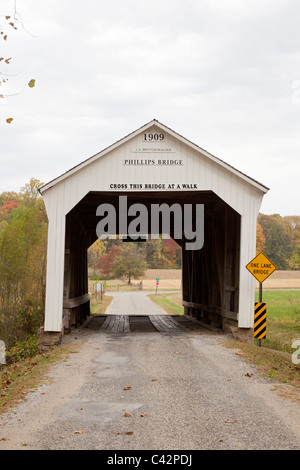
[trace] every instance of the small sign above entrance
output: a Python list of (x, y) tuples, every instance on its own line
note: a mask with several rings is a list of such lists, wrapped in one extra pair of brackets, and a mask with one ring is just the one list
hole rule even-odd
[(261, 252), (251, 261), (246, 265), (246, 267), (251, 274), (256, 278), (259, 283), (261, 283), (265, 281), (267, 277), (268, 277), (277, 269), (275, 265)]

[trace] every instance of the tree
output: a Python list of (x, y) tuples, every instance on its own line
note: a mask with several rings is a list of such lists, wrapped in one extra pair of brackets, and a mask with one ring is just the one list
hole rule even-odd
[(43, 200), (36, 189), (42, 184), (37, 179), (31, 179), (29, 183), (24, 186), (19, 193), (1, 193), (0, 199), (2, 206), (0, 210), (0, 336), (9, 348), (17, 342), (26, 339), (42, 324), (44, 311), (47, 244), (47, 232), (48, 224)]
[(256, 245), (256, 249), (257, 253), (261, 252), (263, 251), (265, 247), (266, 239), (264, 235), (263, 229), (260, 223), (258, 221), (257, 224), (257, 230)]
[(97, 266), (106, 249), (104, 241), (98, 238), (89, 248), (88, 251), (88, 261), (89, 265), (93, 268), (94, 277), (95, 275)]
[(13, 210), (17, 208), (19, 205), (16, 201), (10, 200), (6, 201), (5, 202), (1, 208), (1, 212), (4, 212), (9, 213)]
[(266, 240), (264, 254), (276, 265), (277, 269), (283, 270), (288, 269), (288, 260), (293, 251), (292, 238), (292, 230), (290, 224), (282, 219), (282, 217), (278, 214), (269, 215), (259, 214), (258, 220), (262, 227), (264, 235)]
[(25, 339), (41, 325), (43, 318), (45, 295), (46, 255), (47, 233), (47, 224), (40, 217), (39, 206), (28, 207), (23, 206), (12, 211), (10, 219), (0, 233), (0, 334), (9, 348), (18, 340)]
[(145, 260), (145, 256), (134, 243), (126, 243), (120, 254), (116, 257), (113, 268), (113, 275), (117, 278), (121, 278), (125, 277), (128, 279), (128, 283), (130, 286), (132, 278), (137, 279), (142, 276), (147, 268), (147, 264)]
[(110, 278), (112, 275), (114, 263), (116, 259), (116, 257), (120, 255), (122, 251), (122, 247), (118, 245), (112, 245), (111, 249), (104, 255), (98, 260), (97, 266), (101, 271), (102, 275), (106, 278)]

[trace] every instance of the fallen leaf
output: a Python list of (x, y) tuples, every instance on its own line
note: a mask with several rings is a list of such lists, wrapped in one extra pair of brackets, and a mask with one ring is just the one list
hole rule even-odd
[(237, 419), (229, 419), (225, 420), (225, 423), (233, 423), (237, 422)]
[(125, 412), (124, 416), (126, 417), (130, 417), (133, 415), (129, 414), (131, 413)]
[(32, 88), (35, 86), (35, 79), (31, 79), (28, 84), (29, 87)]
[(76, 410), (82, 410), (84, 408), (76, 408)]
[(1, 438), (0, 440), (3, 441), (7, 441), (9, 439), (7, 438)]
[(11, 63), (9, 61), (12, 59), (10, 58), (9, 58), (5, 60), (5, 63), (7, 64)]
[(124, 387), (123, 390), (131, 390), (131, 386), (126, 386), (128, 387)]
[(126, 432), (127, 435), (133, 435), (133, 432), (129, 431), (131, 432)]
[(79, 431), (75, 431), (74, 434), (82, 434), (85, 432), (82, 430), (77, 430)]
[(60, 439), (64, 439), (66, 437), (64, 436), (59, 436)]
[(253, 374), (248, 372), (244, 374), (246, 375), (245, 376), (249, 377), (253, 376)]
[(141, 412), (140, 417), (146, 417), (148, 415), (144, 413), (142, 413)]
[(151, 382), (152, 381), (157, 381), (157, 379), (156, 378), (152, 378)]
[(10, 124), (13, 120), (13, 118), (10, 118), (6, 119), (6, 122)]
[(90, 371), (91, 374), (95, 374), (97, 372), (93, 370), (94, 371)]
[(116, 435), (121, 435), (123, 433), (121, 432), (117, 432)]

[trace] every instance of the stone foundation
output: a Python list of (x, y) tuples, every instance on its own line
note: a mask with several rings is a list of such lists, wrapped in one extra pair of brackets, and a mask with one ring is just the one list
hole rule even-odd
[(45, 352), (51, 349), (55, 346), (60, 344), (63, 336), (62, 332), (45, 332), (43, 327), (41, 327), (38, 332), (37, 339), (37, 347), (40, 352)]

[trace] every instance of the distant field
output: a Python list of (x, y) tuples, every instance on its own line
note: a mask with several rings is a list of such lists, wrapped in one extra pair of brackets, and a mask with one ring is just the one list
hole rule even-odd
[[(181, 290), (182, 286), (181, 279), (181, 269), (148, 269), (140, 280), (133, 280), (133, 285), (138, 285), (139, 281), (142, 281), (144, 290), (155, 290), (156, 285), (155, 284), (156, 278), (160, 278), (159, 285), (159, 290)], [(268, 278), (264, 281), (263, 285), (264, 289), (300, 289), (300, 271), (283, 271), (277, 270)], [(113, 280), (107, 282), (111, 285), (119, 284), (124, 286), (124, 282), (121, 280)], [(101, 278), (98, 271), (99, 280)], [(258, 283), (256, 283), (256, 288), (258, 288)]]
[[(283, 271), (277, 270), (268, 278), (264, 281), (263, 286), (264, 289), (300, 289), (300, 271)], [(256, 287), (258, 287), (258, 282), (256, 282)]]

